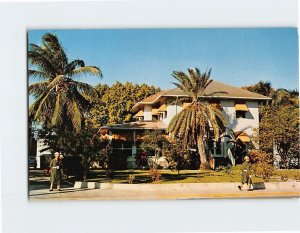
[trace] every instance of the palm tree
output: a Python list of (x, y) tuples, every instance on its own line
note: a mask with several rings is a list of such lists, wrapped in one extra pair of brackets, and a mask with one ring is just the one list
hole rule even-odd
[(210, 79), (211, 69), (203, 73), (197, 68), (188, 69), (188, 74), (178, 71), (173, 71), (172, 76), (180, 83), (174, 83), (177, 87), (185, 92), (191, 100), (191, 104), (183, 110), (172, 119), (168, 127), (168, 131), (171, 135), (172, 138), (180, 138), (187, 147), (191, 145), (197, 145), (199, 155), (201, 164), (200, 168), (205, 169), (209, 167), (208, 164), (207, 155), (205, 149), (205, 140), (208, 139), (211, 126), (214, 133), (215, 140), (219, 140), (220, 130), (225, 127), (226, 121), (223, 114), (217, 106), (209, 104), (206, 99), (218, 93), (225, 93), (220, 91), (207, 94), (204, 93), (205, 89), (211, 84), (212, 80)]
[(98, 96), (97, 91), (89, 84), (75, 80), (83, 75), (89, 74), (97, 76), (102, 76), (102, 72), (98, 67), (92, 66), (86, 66), (83, 60), (76, 59), (70, 62), (69, 61), (65, 51), (55, 34), (47, 33), (42, 38), (41, 46), (34, 44), (29, 44), (28, 55), (29, 66), (28, 73), (29, 78), (39, 80), (39, 82), (29, 85), (29, 93), (33, 95), (35, 100), (29, 108), (29, 118), (47, 127), (57, 126), (68, 127), (78, 132), (81, 128), (84, 117), (90, 105), (90, 100), (95, 100)]

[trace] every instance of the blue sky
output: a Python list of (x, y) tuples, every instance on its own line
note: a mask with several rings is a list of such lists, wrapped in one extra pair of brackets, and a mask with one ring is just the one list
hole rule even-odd
[(202, 71), (212, 67), (212, 79), (220, 81), (237, 87), (254, 84), (261, 80), (270, 81), (275, 88), (298, 89), (298, 39), (297, 30), (293, 28), (259, 28), (255, 29), (146, 29), (82, 30), (28, 30), (28, 43), (40, 44), (41, 38), (46, 32), (55, 32), (58, 36), (66, 51), (70, 60), (79, 58), (84, 60), (86, 64), (100, 67), (103, 72), (103, 78), (89, 77), (82, 79), (91, 84), (106, 83), (110, 85), (117, 81), (124, 82), (129, 81), (135, 83), (145, 83), (166, 89), (173, 88), (174, 79), (170, 74), (175, 70), (185, 71), (190, 67), (198, 67)]

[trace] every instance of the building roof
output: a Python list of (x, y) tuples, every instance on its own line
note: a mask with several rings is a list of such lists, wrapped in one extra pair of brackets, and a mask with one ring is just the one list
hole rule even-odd
[[(232, 86), (213, 80), (209, 86), (205, 89), (204, 94), (207, 95), (211, 93), (214, 93), (213, 95), (206, 98), (230, 99), (241, 99), (264, 100), (270, 100), (271, 98), (255, 93), (249, 91), (244, 89)], [(150, 96), (135, 104), (131, 110), (136, 111), (140, 105), (149, 104), (153, 104), (157, 102), (161, 97), (187, 97), (188, 95), (182, 90), (178, 88), (174, 88), (176, 89), (166, 90), (162, 91)], [(222, 93), (215, 93), (213, 92), (224, 92)]]
[(141, 121), (136, 122), (133, 122), (121, 124), (117, 124), (109, 126), (104, 126), (100, 128), (100, 133), (103, 132), (104, 132), (110, 129), (122, 130), (131, 129), (145, 129), (143, 130), (152, 129), (157, 129), (166, 130), (167, 127), (165, 123), (164, 122), (156, 121), (158, 122), (146, 121)]
[(158, 92), (138, 102), (134, 105), (132, 109), (136, 109), (139, 105), (144, 104), (152, 104), (156, 102), (162, 95), (169, 91), (170, 90), (164, 90), (159, 92)]
[[(271, 98), (255, 93), (254, 93), (244, 89), (232, 86), (213, 80), (211, 84), (205, 89), (204, 93), (205, 95), (216, 92), (225, 92), (223, 93), (216, 93), (210, 97), (228, 98), (247, 99), (254, 99), (258, 100), (260, 99), (264, 99), (266, 100)], [(165, 96), (188, 96), (185, 92), (178, 88), (175, 88), (162, 95)]]
[(144, 117), (144, 112), (145, 111), (141, 110), (135, 115), (134, 114), (134, 118), (139, 117)]

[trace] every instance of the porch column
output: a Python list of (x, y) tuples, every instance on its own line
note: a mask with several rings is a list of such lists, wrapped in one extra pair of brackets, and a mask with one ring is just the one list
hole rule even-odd
[(133, 136), (132, 134), (133, 139), (132, 152), (131, 156), (127, 157), (127, 167), (130, 168), (134, 168), (138, 167), (136, 165), (136, 157), (135, 157), (137, 152), (136, 143), (136, 132), (137, 131), (133, 130)]

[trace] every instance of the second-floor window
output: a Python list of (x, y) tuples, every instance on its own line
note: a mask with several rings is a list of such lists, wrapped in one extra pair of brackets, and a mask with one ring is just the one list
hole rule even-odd
[(235, 102), (236, 118), (246, 118), (246, 114), (249, 110), (245, 102), (246, 101), (237, 101)]
[(244, 111), (238, 111), (237, 109), (236, 114), (236, 118), (246, 118), (246, 112)]

